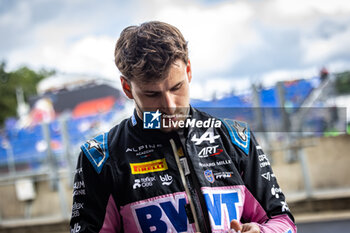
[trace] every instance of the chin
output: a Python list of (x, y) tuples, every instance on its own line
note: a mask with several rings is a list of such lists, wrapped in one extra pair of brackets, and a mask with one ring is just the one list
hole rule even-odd
[(177, 128), (173, 127), (169, 127), (171, 128), (161, 128), (160, 131), (167, 133), (174, 131), (176, 131), (180, 128), (176, 127)]

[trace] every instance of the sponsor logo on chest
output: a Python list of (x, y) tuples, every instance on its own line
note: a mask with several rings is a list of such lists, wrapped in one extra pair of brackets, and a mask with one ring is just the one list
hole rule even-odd
[(143, 188), (153, 186), (153, 182), (157, 179), (153, 176), (154, 177), (148, 177), (137, 179), (136, 178), (133, 186), (133, 189), (135, 189), (143, 187)]
[(165, 176), (160, 175), (159, 177), (162, 183), (162, 185), (167, 186), (171, 185), (173, 181), (173, 180), (172, 176), (171, 176), (167, 174), (163, 175)]
[(162, 146), (162, 144), (146, 144), (142, 145), (133, 147), (129, 147), (124, 151), (127, 153), (133, 153), (137, 156), (141, 158), (146, 158), (150, 156), (157, 148), (161, 148)]
[(139, 163), (130, 163), (131, 173), (134, 174), (144, 174), (152, 172), (156, 172), (163, 171), (167, 170), (168, 168), (165, 158), (161, 159), (147, 162)]
[(186, 203), (185, 194), (177, 194), (168, 197), (164, 197), (153, 199), (149, 201), (146, 200), (142, 203), (131, 206), (132, 212), (139, 231), (140, 232), (188, 232), (192, 230), (188, 222), (187, 216), (185, 208)]
[(200, 167), (209, 167), (220, 166), (230, 164), (232, 164), (232, 161), (230, 160), (221, 160), (214, 162), (204, 163), (200, 162), (198, 163)]
[(231, 189), (227, 190), (223, 189), (222, 190), (218, 189), (205, 189), (204, 192), (204, 196), (207, 207), (209, 213), (209, 217), (213, 230), (228, 230), (230, 227), (230, 223), (232, 219), (239, 220), (241, 216), (239, 206), (242, 206), (243, 201), (242, 200), (241, 193), (240, 189)]
[(221, 135), (215, 135), (214, 130), (214, 128), (208, 128), (198, 139), (197, 134), (194, 134), (191, 139), (192, 143), (193, 141), (195, 145), (199, 145), (203, 143), (204, 142), (209, 142), (211, 144), (215, 143), (215, 140), (221, 137), (219, 136)]
[(218, 145), (214, 146), (211, 146), (202, 148), (199, 153), (198, 156), (198, 157), (202, 158), (206, 158), (212, 156), (218, 155), (222, 153), (223, 151), (223, 149), (217, 148), (220, 146)]

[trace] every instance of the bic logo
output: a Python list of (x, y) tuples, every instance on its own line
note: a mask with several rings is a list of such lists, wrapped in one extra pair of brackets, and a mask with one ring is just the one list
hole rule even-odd
[(143, 115), (143, 128), (146, 129), (160, 129), (160, 118), (161, 114), (158, 109), (156, 112), (144, 112)]
[(230, 228), (230, 221), (234, 219), (237, 220), (241, 218), (238, 206), (242, 206), (242, 201), (240, 195), (240, 190), (209, 190), (204, 190), (204, 196), (208, 210), (212, 227), (216, 230), (222, 230)]
[(136, 205), (132, 207), (136, 221), (138, 224), (139, 232), (188, 232), (188, 222), (185, 207), (186, 203), (185, 194), (181, 194), (174, 197), (172, 196), (156, 199), (158, 200), (152, 200), (152, 202), (145, 202)]

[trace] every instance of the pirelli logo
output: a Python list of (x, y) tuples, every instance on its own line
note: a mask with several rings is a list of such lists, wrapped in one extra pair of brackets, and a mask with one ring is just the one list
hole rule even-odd
[(151, 172), (155, 172), (167, 170), (168, 169), (167, 164), (165, 158), (161, 159), (147, 162), (139, 163), (130, 163), (131, 171), (132, 174), (143, 174)]

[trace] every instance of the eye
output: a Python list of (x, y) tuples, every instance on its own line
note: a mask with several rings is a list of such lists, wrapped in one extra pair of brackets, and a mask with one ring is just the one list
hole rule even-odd
[(147, 94), (144, 95), (151, 98), (155, 97), (158, 97), (159, 95), (159, 93), (149, 93)]
[(172, 88), (171, 91), (176, 91), (180, 89), (182, 87), (183, 83), (179, 83), (179, 84)]

